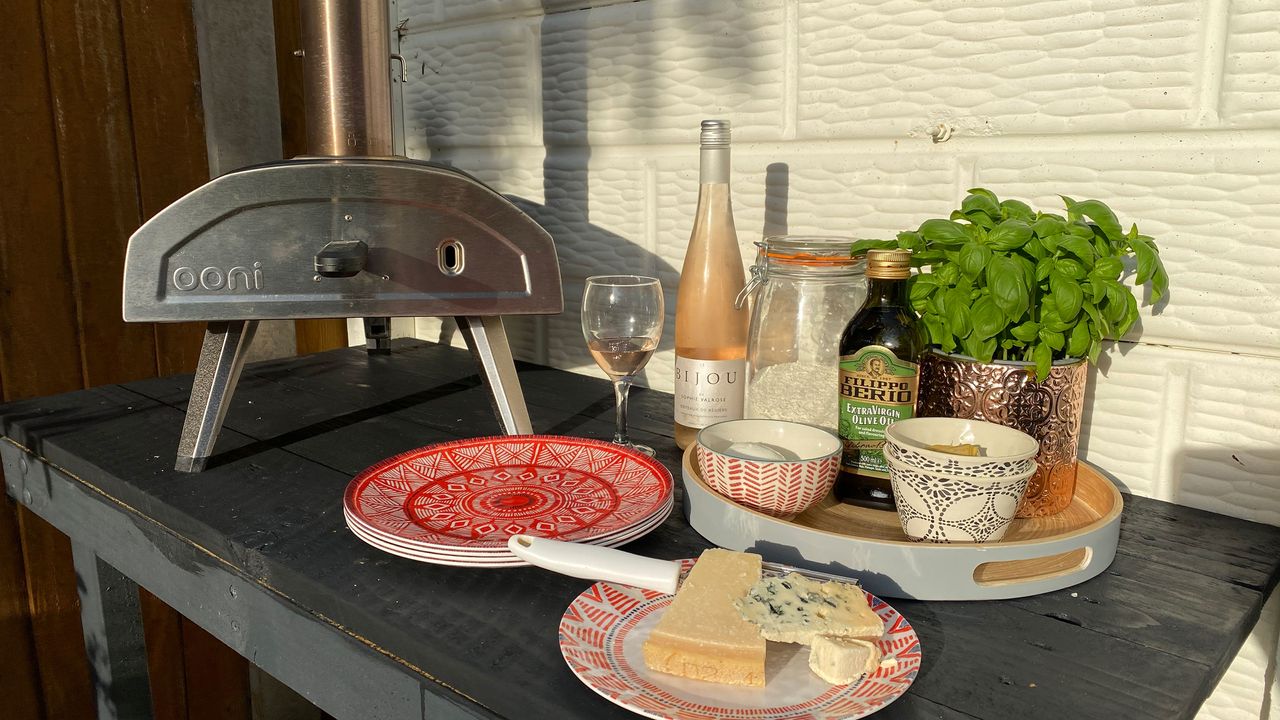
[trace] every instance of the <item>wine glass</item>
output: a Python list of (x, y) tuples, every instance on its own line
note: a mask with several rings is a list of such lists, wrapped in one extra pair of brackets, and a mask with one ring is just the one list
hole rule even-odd
[(613, 443), (652, 456), (654, 449), (630, 442), (627, 430), (627, 401), (629, 389), (634, 377), (645, 365), (655, 350), (661, 336), (664, 319), (664, 301), (661, 286), (656, 278), (631, 275), (592, 276), (586, 279), (581, 310), (583, 334), (593, 358), (614, 383), (616, 404), (616, 427)]

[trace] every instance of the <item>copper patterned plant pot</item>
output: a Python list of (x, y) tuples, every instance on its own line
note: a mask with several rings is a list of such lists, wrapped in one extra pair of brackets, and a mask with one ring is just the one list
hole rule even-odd
[(942, 353), (935, 350), (921, 358), (917, 416), (934, 416), (972, 418), (1016, 428), (1040, 441), (1040, 451), (1036, 458), (1039, 468), (1029, 483), (1026, 494), (1017, 512), (1017, 517), (1039, 517), (1058, 513), (1070, 504), (1075, 487), (1079, 438), (1087, 376), (1085, 358), (1056, 362), (1043, 382), (1036, 382), (1033, 363), (1000, 361), (984, 364), (967, 356)]

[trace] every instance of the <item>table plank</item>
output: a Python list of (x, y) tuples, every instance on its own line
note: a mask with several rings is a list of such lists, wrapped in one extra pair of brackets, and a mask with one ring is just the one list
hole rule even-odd
[[(485, 571), (426, 565), (386, 555), (359, 542), (344, 528), (340, 496), (352, 474), (376, 460), (422, 444), (473, 434), (493, 417), (464, 351), (421, 345), (378, 358), (348, 350), (248, 367), (219, 445), (220, 460), (202, 475), (184, 475), (171, 470), (189, 378), (153, 380), (3, 406), (0, 421), (4, 433), (221, 557), (310, 611), (352, 629), (404, 662), (506, 717), (629, 717), (576, 681), (562, 661), (554, 633), (563, 608), (589, 583), (530, 568)], [(883, 718), (1108, 717), (1192, 717), (1247, 632), (1278, 572), (1274, 553), (1268, 566), (1264, 553), (1280, 541), (1278, 529), (1139, 499), (1125, 513), (1121, 555), (1107, 573), (1068, 591), (1004, 602), (972, 603), (893, 602), (918, 627), (925, 649), (922, 675), (907, 697), (886, 709)], [(608, 383), (552, 370), (527, 368), (520, 371), (536, 426), (607, 437), (612, 423)], [(677, 515), (627, 549), (658, 558), (693, 557), (708, 545)], [(637, 433), (655, 444), (664, 463), (677, 470), (679, 455), (657, 414), (669, 398), (650, 392), (651, 417)], [(1191, 563), (1173, 563), (1179, 542), (1201, 547)], [(1245, 537), (1262, 551), (1231, 547), (1233, 537)]]

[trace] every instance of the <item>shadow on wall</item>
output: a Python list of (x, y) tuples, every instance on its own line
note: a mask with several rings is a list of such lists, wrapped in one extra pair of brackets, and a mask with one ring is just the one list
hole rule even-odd
[[(659, 352), (674, 349), (675, 288), (680, 269), (648, 247), (647, 237), (626, 237), (592, 222), (590, 119), (589, 92), (593, 8), (563, 11), (563, 3), (544, 2), (541, 37), (541, 107), (544, 154), (542, 173), (543, 203), (517, 196), (506, 196), (547, 230), (556, 241), (565, 299), (565, 313), (551, 317), (508, 317), (508, 334), (517, 358), (560, 367), (594, 368), (578, 328), (581, 292), (586, 277), (603, 274), (641, 274), (663, 278), (666, 295), (666, 322)], [(640, 33), (628, 46), (629, 71), (643, 87), (619, 86), (617, 101), (627, 106), (624, 113), (638, 130), (650, 129), (660, 107), (651, 100), (661, 90), (661, 68), (690, 58), (662, 57), (663, 49), (654, 46), (654, 32)], [(775, 162), (767, 171), (768, 196), (763, 234), (786, 233), (788, 166)], [(653, 27), (651, 3), (636, 3), (627, 7), (638, 27)], [(439, 342), (451, 343), (457, 330), (449, 320), (442, 325)], [(748, 78), (738, 80), (724, 91), (736, 95), (749, 93)], [(667, 372), (658, 362), (638, 376), (638, 385), (649, 385), (650, 373)], [(713, 113), (717, 111), (719, 98), (707, 98), (703, 104)], [(696, 145), (690, 145), (690, 166), (697, 167)], [(644, 209), (646, 197), (624, 198)], [(679, 52), (708, 53), (693, 46)], [(701, 12), (695, 5), (688, 12)]]

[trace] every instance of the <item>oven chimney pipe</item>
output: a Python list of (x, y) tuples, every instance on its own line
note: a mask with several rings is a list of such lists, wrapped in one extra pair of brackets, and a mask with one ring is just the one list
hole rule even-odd
[(390, 73), (391, 50), (389, 44), (390, 25), (386, 0), (301, 0), (301, 21), (304, 62), (304, 91), (308, 154), (320, 156), (369, 156), (388, 157), (393, 154)]
[[(304, 72), (303, 79), (308, 154), (316, 156), (348, 156), (389, 157), (393, 155), (390, 72), (391, 52), (389, 43), (390, 27), (387, 0), (300, 0)], [(390, 318), (364, 318), (367, 351), (381, 353), (390, 352)]]

